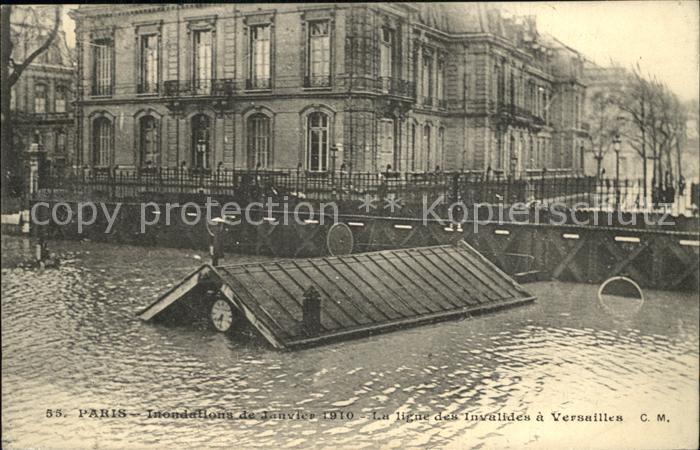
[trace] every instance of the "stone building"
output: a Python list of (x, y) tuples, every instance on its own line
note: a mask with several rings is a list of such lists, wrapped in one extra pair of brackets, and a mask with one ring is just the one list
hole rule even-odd
[(498, 10), (479, 4), (357, 3), (313, 4), (118, 5), (81, 5), (75, 12), (78, 66), (77, 109), (79, 164), (99, 168), (118, 167), (125, 168), (156, 167), (297, 169), (319, 172), (345, 167), (357, 171), (399, 170), (406, 171), (490, 169), (516, 175), (540, 168), (580, 170), (583, 132), (580, 116), (585, 90), (580, 81), (582, 60), (577, 53), (549, 36), (538, 33), (533, 18), (508, 18)]
[[(73, 55), (66, 42), (65, 34), (60, 31), (48, 49), (37, 57), (25, 70), (11, 89), (10, 108), (12, 112), (13, 145), (24, 155), (30, 150), (37, 150), (43, 152), (45, 160), (59, 170), (74, 163), (75, 127), (73, 112), (75, 69)], [(23, 61), (28, 54), (40, 46), (44, 42), (31, 28), (49, 27), (53, 24), (37, 23), (37, 16), (26, 7), (16, 6), (13, 10), (12, 23), (13, 59)]]

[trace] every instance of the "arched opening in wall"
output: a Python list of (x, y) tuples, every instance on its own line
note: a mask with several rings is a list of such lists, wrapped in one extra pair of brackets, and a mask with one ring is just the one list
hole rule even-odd
[(161, 158), (159, 134), (159, 125), (157, 119), (152, 116), (144, 116), (139, 119), (139, 131), (140, 163), (142, 168), (157, 167), (161, 165)]
[(248, 151), (247, 158), (247, 164), (249, 168), (268, 168), (272, 167), (271, 129), (271, 121), (269, 117), (261, 113), (257, 113), (250, 116), (247, 121), (247, 147)]
[(200, 169), (206, 169), (210, 168), (211, 143), (211, 122), (209, 117), (204, 114), (198, 114), (191, 118), (192, 154), (192, 167)]
[(46, 85), (42, 83), (39, 83), (34, 85), (34, 113), (46, 113), (46, 99), (47, 89)]
[(111, 165), (113, 152), (113, 128), (112, 123), (107, 117), (98, 117), (93, 122), (93, 167), (107, 167)]
[(317, 172), (328, 170), (329, 150), (329, 142), (330, 120), (328, 115), (322, 112), (313, 112), (307, 116), (307, 170)]

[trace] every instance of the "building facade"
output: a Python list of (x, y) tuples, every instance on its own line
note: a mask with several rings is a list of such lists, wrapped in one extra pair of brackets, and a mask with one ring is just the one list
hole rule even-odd
[[(37, 57), (25, 70), (11, 89), (10, 107), (12, 120), (12, 143), (24, 157), (27, 151), (39, 150), (50, 165), (60, 170), (75, 163), (75, 125), (73, 113), (75, 70), (73, 55), (66, 42), (65, 34), (60, 30), (49, 48)], [(35, 29), (45, 26), (52, 26), (36, 22), (35, 15), (25, 7), (17, 6), (13, 10), (12, 24), (13, 56), (17, 61), (23, 61), (29, 54), (43, 43), (43, 39), (33, 38)]]
[(193, 168), (303, 169), (314, 173), (343, 168), (359, 171), (493, 170), (515, 175), (542, 168), (576, 170), (581, 167), (582, 130), (580, 120), (585, 89), (580, 80), (582, 60), (576, 52), (537, 31), (534, 20), (511, 19), (482, 5), (422, 4), (347, 4), (258, 4), (82, 6), (75, 11), (78, 71), (76, 122), (79, 165), (100, 168), (188, 167)]

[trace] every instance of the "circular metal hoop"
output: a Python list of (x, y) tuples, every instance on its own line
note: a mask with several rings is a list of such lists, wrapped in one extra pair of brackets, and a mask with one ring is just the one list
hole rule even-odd
[[(643, 305), (645, 300), (643, 292), (640, 286), (633, 280), (627, 277), (621, 276), (614, 276), (603, 282), (599, 287), (597, 295), (599, 303), (603, 309), (615, 316), (628, 316), (637, 314)], [(614, 281), (622, 281), (627, 283), (635, 289), (639, 295), (638, 300), (631, 308), (623, 313), (620, 311), (616, 311), (614, 307), (605, 302), (604, 288)]]
[(334, 256), (346, 255), (352, 253), (354, 245), (354, 238), (351, 230), (349, 226), (343, 223), (334, 223), (328, 230), (326, 237), (326, 249), (329, 255)]

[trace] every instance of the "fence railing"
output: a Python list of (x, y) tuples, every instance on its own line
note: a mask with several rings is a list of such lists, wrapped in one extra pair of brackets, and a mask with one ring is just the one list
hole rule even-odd
[(648, 188), (646, 203), (642, 180), (616, 180), (583, 176), (555, 174), (518, 178), (483, 172), (382, 172), (311, 172), (303, 170), (272, 170), (204, 169), (177, 167), (178, 168), (108, 169), (65, 169), (61, 172), (50, 170), (43, 173), (39, 184), (41, 196), (56, 199), (79, 200), (142, 201), (173, 201), (187, 197), (199, 202), (207, 195), (216, 197), (221, 201), (234, 201), (242, 205), (255, 201), (264, 202), (269, 198), (279, 201), (339, 202), (349, 208), (356, 203), (396, 199), (403, 214), (417, 214), (422, 208), (436, 204), (443, 206), (458, 204), (471, 208), (475, 204), (510, 205), (518, 203), (548, 205), (558, 204), (575, 209), (641, 211), (674, 208), (679, 211), (692, 206), (689, 193), (670, 186)]
[(86, 92), (80, 88), (79, 93), (95, 96), (113, 96), (117, 97), (128, 96), (152, 96), (170, 99), (181, 97), (222, 97), (254, 95), (258, 93), (267, 95), (271, 91), (278, 93), (284, 93), (311, 88), (322, 88), (336, 92), (368, 92), (407, 99), (415, 99), (415, 83), (396, 77), (380, 77), (332, 74), (317, 76), (282, 75), (268, 78), (248, 78), (180, 79), (166, 80), (155, 84), (133, 83), (119, 83), (114, 86), (102, 87), (98, 90), (93, 89)]

